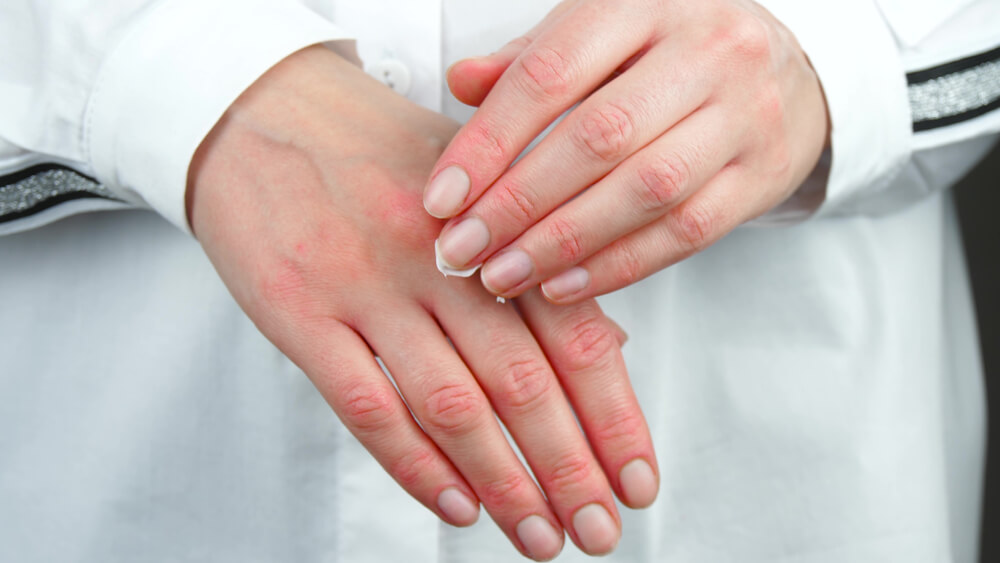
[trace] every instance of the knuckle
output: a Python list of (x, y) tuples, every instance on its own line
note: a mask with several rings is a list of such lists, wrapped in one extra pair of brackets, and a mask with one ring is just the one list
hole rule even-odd
[(540, 47), (525, 51), (518, 60), (526, 87), (530, 93), (551, 98), (559, 98), (568, 93), (572, 83), (571, 66), (569, 59), (555, 49), (548, 47)]
[(572, 223), (565, 219), (555, 217), (550, 219), (547, 229), (548, 235), (558, 248), (560, 260), (564, 263), (575, 264), (581, 260), (584, 256), (584, 243), (582, 235), (579, 229)]
[(617, 261), (616, 274), (617, 287), (624, 287), (632, 284), (640, 280), (644, 271), (642, 257), (639, 249), (634, 242), (625, 241), (621, 241), (613, 251)]
[(507, 147), (511, 145), (502, 134), (500, 128), (484, 121), (471, 126), (468, 133), (471, 144), (479, 151), (478, 155), (492, 169), (504, 169), (509, 161)]
[(498, 378), (498, 384), (499, 398), (506, 404), (515, 409), (521, 410), (529, 409), (544, 399), (550, 392), (554, 383), (553, 376), (542, 362), (533, 358), (510, 361)]
[(504, 180), (498, 187), (495, 205), (514, 225), (528, 225), (535, 222), (538, 212), (538, 207), (534, 200), (530, 197), (515, 183), (509, 180)]
[(579, 146), (587, 155), (604, 162), (617, 162), (627, 153), (635, 134), (634, 121), (630, 113), (620, 106), (611, 102), (584, 115), (579, 124), (575, 137)]
[(567, 359), (566, 364), (570, 372), (579, 372), (603, 363), (601, 361), (609, 358), (618, 347), (616, 338), (605, 321), (593, 315), (588, 314), (581, 319), (575, 319), (568, 330), (568, 337), (566, 343), (563, 347)]
[(437, 459), (434, 453), (422, 448), (407, 453), (390, 464), (389, 472), (403, 488), (408, 490), (416, 488), (430, 476), (434, 476), (436, 472)]
[(627, 441), (633, 441), (645, 435), (645, 422), (638, 410), (622, 407), (614, 410), (599, 421), (595, 430), (595, 440), (603, 443)]
[(684, 192), (691, 176), (690, 167), (682, 158), (671, 156), (661, 156), (657, 160), (640, 170), (639, 175), (641, 184), (640, 203), (645, 210), (650, 211), (660, 210), (675, 203)]
[(511, 504), (513, 498), (524, 495), (525, 489), (528, 485), (526, 479), (521, 475), (516, 473), (512, 473), (491, 481), (485, 484), (482, 489), (476, 491), (484, 505), (489, 506), (501, 506)]
[(378, 386), (361, 383), (357, 383), (347, 388), (343, 394), (343, 416), (347, 425), (357, 430), (365, 433), (383, 430), (390, 426), (394, 414), (395, 397), (390, 396), (392, 392)]
[[(590, 479), (594, 472), (595, 468), (589, 456), (576, 453), (570, 453), (562, 456), (553, 463), (548, 473), (548, 489), (554, 487), (556, 491), (577, 487)], [(552, 490), (548, 496), (552, 496)]]
[(745, 61), (765, 61), (769, 59), (771, 50), (771, 40), (767, 24), (756, 17), (748, 15), (737, 20), (731, 24), (727, 34), (730, 39), (729, 46), (739, 59)]
[(710, 243), (717, 221), (716, 215), (707, 205), (700, 203), (686, 205), (680, 209), (676, 216), (679, 238), (686, 251), (693, 253), (702, 250)]
[(475, 427), (482, 418), (485, 411), (485, 401), (468, 386), (457, 384), (451, 384), (439, 388), (430, 393), (425, 400), (423, 422), (429, 430), (452, 434), (461, 434), (466, 433)]

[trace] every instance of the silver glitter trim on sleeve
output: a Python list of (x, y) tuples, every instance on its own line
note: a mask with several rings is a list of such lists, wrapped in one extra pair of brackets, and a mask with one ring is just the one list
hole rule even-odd
[(74, 171), (63, 168), (52, 168), (41, 170), (29, 176), (5, 185), (0, 185), (0, 220), (21, 217), (31, 213), (35, 210), (40, 211), (51, 206), (45, 204), (75, 199), (90, 197), (118, 200), (119, 198), (103, 185)]
[(957, 115), (986, 106), (1000, 98), (1000, 61), (991, 61), (966, 70), (943, 76), (909, 86), (909, 98), (914, 122), (930, 121)]

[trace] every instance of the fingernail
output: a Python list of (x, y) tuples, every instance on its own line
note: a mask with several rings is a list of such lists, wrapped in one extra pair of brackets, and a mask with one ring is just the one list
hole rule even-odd
[(555, 302), (565, 299), (586, 289), (590, 282), (590, 275), (586, 269), (579, 267), (574, 267), (542, 283), (541, 286), (542, 291), (549, 300)]
[(644, 460), (637, 458), (627, 463), (620, 471), (619, 477), (625, 503), (629, 506), (635, 508), (643, 508), (652, 504), (658, 494), (658, 482), (649, 464)]
[(561, 551), (562, 543), (562, 537), (545, 519), (537, 515), (532, 515), (522, 520), (516, 527), (516, 534), (531, 558), (540, 561), (545, 561), (554, 558)]
[(533, 263), (528, 254), (521, 250), (516, 249), (504, 253), (490, 260), (483, 266), (482, 277), (483, 284), (494, 294), (502, 294), (522, 283), (530, 276), (533, 270)]
[(590, 504), (579, 509), (573, 516), (573, 526), (585, 552), (591, 555), (601, 555), (609, 553), (616, 547), (620, 534), (617, 526), (606, 509), (599, 504)]
[(479, 509), (478, 504), (473, 502), (470, 498), (455, 488), (451, 487), (444, 490), (439, 494), (437, 501), (438, 506), (441, 511), (448, 519), (452, 523), (458, 526), (468, 526), (473, 524), (477, 521), (479, 514)]
[(438, 247), (443, 261), (451, 268), (459, 269), (467, 265), (474, 258), (484, 250), (489, 243), (490, 235), (485, 223), (480, 218), (472, 217), (462, 221), (449, 230), (440, 238)]
[(437, 218), (448, 218), (458, 213), (467, 198), (470, 188), (470, 180), (468, 175), (461, 167), (451, 166), (440, 172), (427, 187), (424, 194), (424, 207), (429, 214)]

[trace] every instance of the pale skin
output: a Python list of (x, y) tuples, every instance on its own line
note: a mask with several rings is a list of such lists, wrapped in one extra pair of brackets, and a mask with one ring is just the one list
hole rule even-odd
[[(451, 218), (438, 241), (442, 260), (456, 270), (483, 264), (482, 283), (493, 294), (511, 298), (538, 286), (552, 303), (576, 303), (629, 285), (706, 248), (743, 223), (761, 215), (788, 198), (815, 167), (829, 137), (827, 109), (819, 81), (794, 36), (764, 8), (747, 0), (567, 0), (558, 5), (542, 22), (492, 55), (461, 61), (449, 70), (449, 84), (458, 99), (480, 108), (456, 136), (436, 164), (423, 198), (426, 210), (437, 218)], [(531, 152), (514, 162), (533, 139), (573, 105), (578, 104)]]
[[(620, 349), (621, 336), (592, 300), (573, 307), (553, 307), (536, 292), (526, 292), (515, 307), (499, 304), (473, 280), (442, 277), (433, 267), (433, 242), (443, 223), (426, 215), (419, 202), (423, 182), (458, 125), (397, 95), (339, 56), (319, 46), (295, 53), (263, 76), (232, 106), (199, 148), (190, 168), (188, 199), (192, 228), (229, 290), (265, 336), (301, 367), (347, 427), (408, 493), (451, 525), (466, 526), (477, 520), (480, 502), (518, 550), (537, 561), (552, 558), (562, 549), (564, 529), (579, 547), (592, 555), (611, 551), (619, 538), (621, 523), (612, 495), (632, 507), (648, 506), (655, 497), (659, 479), (649, 433), (626, 375)], [(535, 484), (506, 441), (494, 415), (504, 421), (542, 487)], [(384, 361), (398, 386), (398, 392), (376, 363), (376, 354)]]

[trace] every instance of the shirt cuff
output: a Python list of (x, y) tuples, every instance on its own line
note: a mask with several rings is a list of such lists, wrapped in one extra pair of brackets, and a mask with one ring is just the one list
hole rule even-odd
[(816, 212), (821, 215), (864, 211), (864, 201), (885, 190), (909, 159), (911, 151), (911, 121), (905, 74), (895, 39), (875, 2), (868, 0), (846, 0), (842, 2), (818, 4), (792, 0), (760, 0), (762, 4), (795, 35), (818, 75), (826, 97), (831, 123), (831, 157), (828, 170), (817, 171), (828, 175), (824, 198)]
[(84, 152), (98, 179), (124, 200), (150, 206), (182, 230), (190, 232), (185, 209), (185, 194), (189, 164), (199, 144), (234, 100), (264, 72), (295, 51), (323, 42), (344, 56), (357, 62), (353, 43), (342, 30), (303, 5), (285, 0), (177, 0), (160, 2), (141, 15), (104, 62), (88, 105), (84, 131)]

